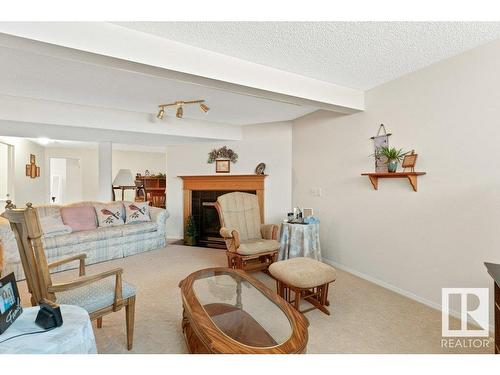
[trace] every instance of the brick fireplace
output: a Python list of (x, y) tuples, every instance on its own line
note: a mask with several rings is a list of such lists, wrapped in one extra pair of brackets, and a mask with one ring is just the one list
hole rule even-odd
[(179, 176), (183, 181), (183, 206), (184, 228), (186, 228), (187, 218), (191, 215), (193, 215), (199, 234), (198, 241), (200, 246), (219, 248), (225, 248), (225, 244), (219, 234), (220, 225), (218, 215), (214, 205), (217, 197), (226, 193), (235, 191), (239, 191), (256, 194), (259, 202), (261, 214), (261, 221), (264, 222), (264, 183), (265, 175), (206, 175), (202, 176)]

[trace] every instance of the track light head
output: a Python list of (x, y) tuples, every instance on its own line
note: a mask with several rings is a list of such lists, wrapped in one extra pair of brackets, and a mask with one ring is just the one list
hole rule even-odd
[(179, 119), (182, 119), (183, 115), (183, 108), (181, 104), (177, 109), (176, 113), (176, 117)]
[(163, 108), (164, 107), (160, 107), (160, 109), (156, 117), (161, 120), (162, 119), (163, 119), (165, 112)]
[(200, 109), (205, 113), (207, 113), (210, 109), (206, 104), (202, 103), (200, 105)]
[(186, 105), (197, 104), (200, 106), (200, 110), (206, 113), (211, 109), (205, 103), (205, 99), (200, 99), (198, 100), (184, 100), (180, 101), (180, 100), (166, 104), (159, 104), (158, 106), (159, 110), (156, 116), (159, 120), (163, 119), (166, 113), (166, 110), (171, 107), (176, 107), (176, 116), (179, 120), (183, 118), (183, 106)]

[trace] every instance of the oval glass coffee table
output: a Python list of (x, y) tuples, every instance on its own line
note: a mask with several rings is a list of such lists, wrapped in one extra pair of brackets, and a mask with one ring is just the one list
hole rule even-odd
[(244, 271), (226, 268), (211, 268), (194, 272), (180, 283), (184, 311), (182, 327), (189, 351), (193, 353), (281, 354), (305, 352), (308, 339), (308, 322), (305, 317), (265, 285)]

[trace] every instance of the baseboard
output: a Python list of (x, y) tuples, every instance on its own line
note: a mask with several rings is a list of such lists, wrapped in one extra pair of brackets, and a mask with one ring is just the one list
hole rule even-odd
[(184, 237), (172, 236), (167, 236), (166, 241), (167, 239), (167, 242), (182, 240), (183, 238)]
[[(422, 297), (418, 295), (395, 286), (384, 281), (373, 277), (355, 270), (342, 264), (329, 259), (323, 257), (322, 260), (326, 263), (331, 265), (334, 267), (349, 273), (380, 286), (384, 288), (399, 294), (420, 303), (439, 311), (441, 314), (441, 304), (432, 301)], [(460, 312), (454, 310), (450, 310), (450, 316), (455, 318), (460, 319)], [(490, 333), (493, 334), (494, 332), (494, 324), (490, 324), (489, 327)]]

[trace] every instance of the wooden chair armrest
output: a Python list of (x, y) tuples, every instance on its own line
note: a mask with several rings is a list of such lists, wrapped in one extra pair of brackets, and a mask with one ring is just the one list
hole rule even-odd
[(277, 240), (278, 238), (278, 229), (279, 231), (278, 225), (274, 224), (261, 224), (260, 228), (261, 234), (263, 239), (273, 240)]
[[(54, 284), (48, 288), (48, 292), (53, 293), (63, 292), (81, 287), (93, 283), (111, 276), (117, 276), (117, 282), (119, 278), (121, 283), (121, 276), (123, 272), (123, 268), (118, 268), (110, 270), (94, 275), (82, 277), (74, 281), (64, 283)], [(119, 293), (121, 296), (121, 288)], [(118, 285), (118, 281), (116, 284)]]
[(229, 251), (236, 252), (236, 251), (240, 246), (240, 235), (238, 231), (239, 230), (222, 227), (220, 230), (220, 235), (225, 239), (227, 248)]
[(79, 260), (79, 276), (85, 276), (85, 264), (86, 254), (79, 254), (66, 258), (58, 260), (47, 265), (49, 269), (57, 267), (64, 264), (69, 263), (73, 261)]

